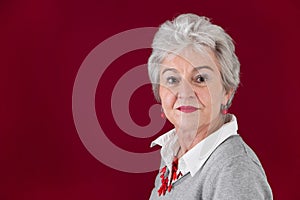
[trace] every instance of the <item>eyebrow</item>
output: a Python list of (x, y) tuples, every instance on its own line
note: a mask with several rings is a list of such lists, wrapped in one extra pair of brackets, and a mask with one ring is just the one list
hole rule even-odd
[(214, 71), (211, 67), (207, 66), (199, 66), (197, 67), (196, 67), (192, 70), (194, 71), (198, 71), (202, 69), (208, 69), (214, 72)]
[(177, 73), (178, 71), (174, 68), (167, 68), (163, 70), (162, 73), (163, 74), (168, 71), (171, 71)]
[[(207, 66), (197, 66), (199, 67), (194, 67), (193, 71), (198, 71), (202, 69), (208, 69), (212, 71), (214, 71), (211, 67)], [(176, 73), (179, 72), (174, 68), (167, 68), (163, 70), (162, 73), (163, 74), (168, 71), (172, 71)]]

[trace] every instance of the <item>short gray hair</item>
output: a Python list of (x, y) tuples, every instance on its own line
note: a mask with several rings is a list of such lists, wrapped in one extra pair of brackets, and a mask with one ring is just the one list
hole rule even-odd
[(152, 53), (148, 60), (148, 71), (155, 98), (160, 102), (159, 91), (159, 86), (160, 64), (169, 52), (177, 52), (189, 46), (191, 46), (199, 50), (203, 49), (203, 47), (208, 47), (212, 49), (221, 67), (220, 71), (224, 87), (227, 92), (232, 88), (234, 91), (226, 106), (230, 107), (234, 94), (240, 82), (239, 76), (240, 68), (240, 64), (235, 52), (235, 47), (232, 39), (220, 26), (212, 24), (208, 18), (192, 14), (181, 14), (172, 21), (167, 21), (161, 25), (154, 37), (152, 45)]

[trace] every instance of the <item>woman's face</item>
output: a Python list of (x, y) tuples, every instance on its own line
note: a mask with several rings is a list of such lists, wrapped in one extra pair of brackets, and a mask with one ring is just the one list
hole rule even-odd
[(227, 93), (226, 92), (223, 86), (218, 62), (213, 52), (209, 49), (202, 53), (197, 52), (191, 48), (187, 48), (181, 52), (180, 55), (170, 54), (163, 60), (160, 72), (160, 83), (159, 94), (161, 99), (162, 107), (167, 118), (173, 124), (177, 130), (190, 131), (198, 132), (202, 129), (208, 130), (214, 126), (221, 118), (222, 115), (220, 111), (221, 107), (221, 104), (226, 104), (231, 94)]

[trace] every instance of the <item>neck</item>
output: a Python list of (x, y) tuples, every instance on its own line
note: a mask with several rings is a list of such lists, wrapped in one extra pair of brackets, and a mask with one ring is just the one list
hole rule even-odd
[(225, 123), (226, 119), (226, 115), (220, 115), (220, 116), (208, 124), (201, 125), (200, 127), (192, 129), (188, 129), (176, 128), (175, 126), (177, 137), (178, 135), (178, 141), (180, 145), (180, 149), (177, 156), (178, 158), (182, 157), (185, 153), (191, 149), (200, 142), (208, 136), (217, 130)]

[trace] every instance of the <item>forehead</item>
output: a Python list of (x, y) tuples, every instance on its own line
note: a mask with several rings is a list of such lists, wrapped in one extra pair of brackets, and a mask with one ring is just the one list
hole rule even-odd
[(219, 63), (212, 50), (208, 48), (206, 48), (202, 51), (201, 52), (190, 47), (184, 49), (178, 53), (171, 53), (166, 56), (161, 64), (163, 69), (164, 68), (174, 68), (178, 70), (179, 71), (190, 71), (194, 69), (196, 67), (203, 66), (207, 66), (211, 67), (214, 71), (219, 71)]

